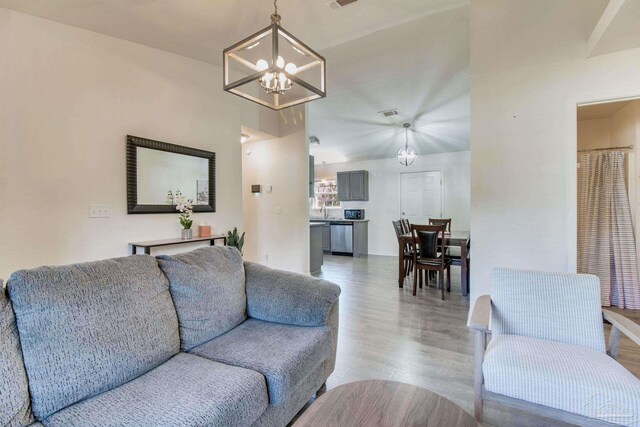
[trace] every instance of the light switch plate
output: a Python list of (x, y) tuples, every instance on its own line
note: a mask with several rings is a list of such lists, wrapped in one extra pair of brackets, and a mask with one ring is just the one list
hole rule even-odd
[(92, 218), (109, 218), (110, 216), (110, 209), (108, 205), (90, 205), (89, 208), (89, 217)]

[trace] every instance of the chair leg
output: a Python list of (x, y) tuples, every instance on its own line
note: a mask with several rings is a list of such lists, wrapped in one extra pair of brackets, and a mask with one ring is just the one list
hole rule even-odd
[(413, 278), (413, 296), (415, 296), (417, 292), (417, 265), (414, 265)]
[(451, 272), (450, 265), (447, 269), (447, 292), (450, 292), (451, 278)]
[(419, 280), (419, 288), (422, 289), (423, 287), (423, 279), (424, 273), (423, 275), (424, 270), (418, 270)]
[(440, 270), (439, 275), (440, 276), (439, 278), (441, 293), (441, 299), (444, 300), (445, 298), (445, 294), (444, 275), (444, 268)]

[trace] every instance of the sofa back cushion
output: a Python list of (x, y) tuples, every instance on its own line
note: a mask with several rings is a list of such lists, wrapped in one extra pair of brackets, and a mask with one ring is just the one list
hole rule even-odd
[(246, 306), (245, 277), (242, 257), (236, 248), (230, 247), (215, 246), (198, 249), (187, 253), (171, 256), (157, 256), (159, 265), (169, 280), (171, 293), (176, 307), (180, 327), (181, 347), (183, 351), (187, 351), (216, 337), (234, 328), (246, 319)]
[(33, 412), (39, 420), (64, 407), (119, 386), (143, 374), (164, 362), (179, 351), (179, 342), (177, 318), (168, 287), (168, 282), (152, 256), (137, 255), (128, 257), (57, 267), (43, 267), (15, 272), (8, 281), (8, 293), (14, 307), (32, 399)]
[(0, 279), (0, 426), (17, 427), (23, 427), (33, 422), (28, 387), (14, 315), (10, 302), (6, 297), (4, 288)]
[(509, 334), (525, 336), (589, 347), (604, 352), (605, 346), (600, 297), (600, 283), (597, 276), (583, 274), (557, 273), (509, 269), (494, 269), (491, 296), (492, 303), (491, 328), (493, 335)]

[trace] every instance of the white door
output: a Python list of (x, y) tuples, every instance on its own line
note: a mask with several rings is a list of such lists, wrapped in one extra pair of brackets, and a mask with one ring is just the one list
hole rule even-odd
[(401, 182), (401, 213), (402, 217), (407, 218), (413, 224), (428, 224), (428, 218), (442, 218), (442, 184), (440, 171), (433, 171), (431, 172), (401, 173), (400, 184)]

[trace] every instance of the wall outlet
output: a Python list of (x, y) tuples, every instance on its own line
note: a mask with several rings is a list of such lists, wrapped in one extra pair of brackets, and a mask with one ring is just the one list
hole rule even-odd
[(89, 208), (89, 217), (92, 218), (109, 218), (110, 216), (110, 209), (108, 205), (90, 205)]

